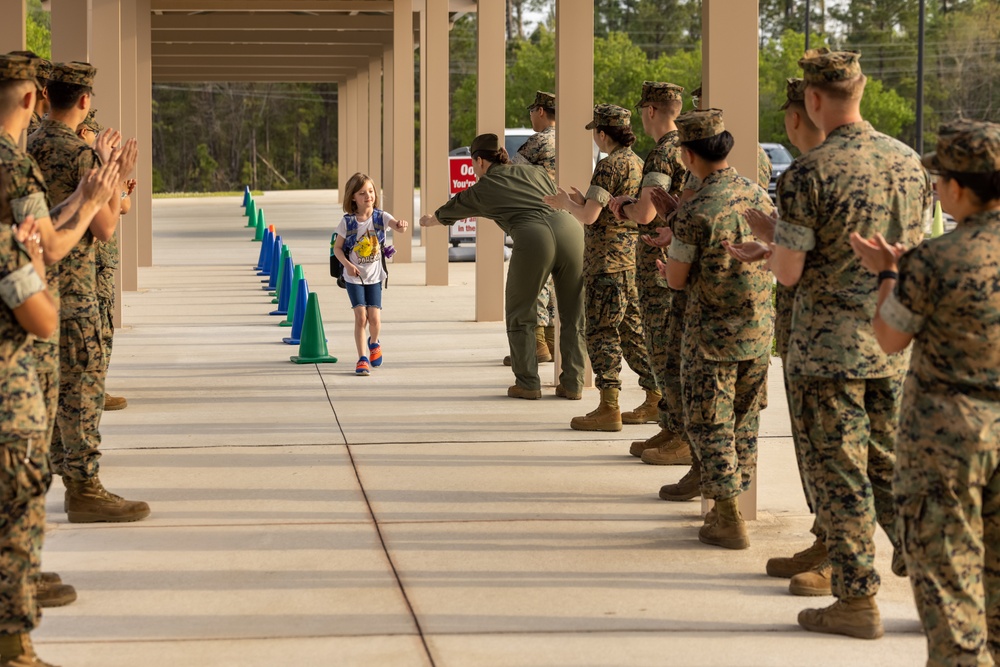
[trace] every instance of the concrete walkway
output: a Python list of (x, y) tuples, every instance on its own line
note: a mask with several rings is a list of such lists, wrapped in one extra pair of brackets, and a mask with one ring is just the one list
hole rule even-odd
[[(35, 638), (43, 657), (65, 667), (255, 666), (362, 666), (918, 665), (926, 658), (908, 582), (889, 573), (889, 544), (880, 531), (878, 565), (885, 577), (879, 600), (888, 635), (874, 642), (808, 634), (795, 625), (800, 608), (830, 604), (830, 598), (802, 599), (787, 594), (787, 582), (763, 575), (766, 558), (807, 547), (809, 520), (795, 469), (779, 365), (772, 367), (769, 406), (761, 422), (760, 517), (750, 528), (752, 547), (739, 553), (702, 545), (697, 539), (699, 503), (666, 504), (655, 497), (660, 484), (676, 481), (685, 470), (647, 466), (626, 454), (630, 440), (652, 435), (656, 426), (630, 427), (612, 437), (571, 431), (569, 418), (593, 408), (598, 394), (589, 389), (581, 403), (553, 397), (550, 365), (543, 365), (544, 399), (514, 402), (504, 395), (513, 378), (501, 364), (506, 342), (502, 323), (474, 323), (474, 265), (452, 263), (450, 288), (423, 287), (422, 249), (415, 248), (416, 263), (393, 266), (384, 302), (384, 366), (367, 378), (354, 377), (353, 327), (346, 294), (328, 278), (328, 238), (340, 215), (333, 193), (268, 193), (257, 201), (284, 238), (320, 300), (335, 365), (295, 365), (258, 278), (249, 270), (258, 258), (237, 199), (156, 200), (154, 267), (141, 270), (142, 292), (125, 295), (126, 329), (117, 333), (108, 389), (129, 399), (127, 410), (105, 414), (102, 479), (109, 489), (153, 506), (149, 520), (125, 525), (68, 525), (58, 482), (51, 491), (44, 563), (78, 588), (80, 599), (70, 607), (48, 610)], [(625, 406), (641, 402), (634, 375), (626, 371)]]

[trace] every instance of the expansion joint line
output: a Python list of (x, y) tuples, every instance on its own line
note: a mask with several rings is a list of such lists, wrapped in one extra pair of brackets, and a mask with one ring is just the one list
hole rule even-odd
[(437, 667), (430, 650), (422, 627), (400, 578), (395, 564), (389, 552), (378, 521), (375, 515), (366, 490), (363, 485), (351, 448), (331, 397), (329, 389), (321, 373), (318, 364), (316, 370), (322, 384), (339, 430), (345, 443), (351, 466), (360, 489), (369, 515), (370, 516), (381, 546), (406, 606), (418, 632), (424, 650), (431, 667)]

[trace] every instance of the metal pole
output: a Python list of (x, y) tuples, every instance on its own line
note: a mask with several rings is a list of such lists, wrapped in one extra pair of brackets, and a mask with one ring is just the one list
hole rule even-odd
[(810, 5), (810, 0), (805, 0), (805, 50), (809, 51), (810, 45), (810, 34), (811, 30), (810, 25), (811, 12)]
[(920, 0), (919, 9), (918, 59), (917, 66), (916, 115), (916, 134), (914, 148), (919, 153), (923, 153), (924, 143), (923, 131), (924, 127), (923, 119), (924, 103), (924, 67), (926, 15), (926, 0)]

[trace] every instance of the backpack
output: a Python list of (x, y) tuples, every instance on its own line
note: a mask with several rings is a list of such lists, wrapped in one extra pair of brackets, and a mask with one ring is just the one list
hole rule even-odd
[[(385, 251), (385, 227), (382, 210), (374, 209), (373, 214), (373, 225), (380, 247), (382, 268), (386, 276), (386, 289), (388, 286), (388, 274)], [(356, 215), (345, 215), (346, 231), (343, 248), (344, 255), (348, 258), (357, 242), (357, 235), (358, 223)], [(344, 276), (344, 266), (336, 257), (334, 251), (337, 234), (335, 231), (331, 237), (330, 254), (330, 276), (336, 278), (337, 287), (346, 288), (346, 282)]]

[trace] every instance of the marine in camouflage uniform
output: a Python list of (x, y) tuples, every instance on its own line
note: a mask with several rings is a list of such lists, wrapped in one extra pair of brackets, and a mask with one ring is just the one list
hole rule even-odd
[[(748, 209), (770, 210), (771, 204), (764, 189), (740, 176), (723, 161), (705, 178), (697, 195), (678, 210), (673, 223), (674, 235), (668, 250), (670, 272), (674, 266), (687, 267), (686, 288), (688, 295), (682, 349), (682, 384), (688, 438), (701, 463), (701, 495), (716, 501), (717, 511), (714, 521), (701, 528), (701, 541), (731, 548), (745, 548), (750, 545), (735, 506), (737, 495), (748, 489), (756, 468), (759, 413), (765, 399), (772, 331), (771, 276), (762, 266), (735, 261), (722, 244), (752, 241), (752, 234), (742, 215)], [(688, 113), (678, 118), (679, 140), (683, 143), (717, 139), (725, 130), (721, 111), (712, 109)], [(701, 145), (693, 143), (692, 154), (711, 165), (695, 151)]]
[[(868, 237), (881, 232), (890, 242), (919, 243), (931, 200), (930, 184), (917, 155), (900, 142), (875, 131), (868, 122), (858, 121), (827, 128), (827, 140), (789, 166), (778, 193), (783, 219), (776, 224), (772, 268), (781, 280), (785, 261), (801, 261), (801, 276), (783, 283), (797, 284), (787, 361), (791, 390), (799, 407), (796, 428), (804, 443), (806, 469), (814, 492), (818, 519), (827, 529), (826, 544), (832, 565), (831, 588), (839, 602), (828, 608), (801, 612), (798, 620), (806, 629), (872, 638), (884, 632), (874, 599), (881, 580), (874, 567), (874, 532), (877, 519), (897, 548), (899, 543), (891, 485), (893, 449), (906, 355), (886, 356), (876, 342), (871, 322), (876, 306), (876, 288), (850, 249), (849, 236), (854, 231)], [(863, 81), (857, 53), (829, 53), (825, 49), (811, 51), (801, 60), (808, 93), (815, 87), (821, 94), (828, 86), (861, 86)], [(845, 619), (868, 619), (857, 625)], [(860, 90), (852, 100), (860, 104)], [(805, 572), (794, 579), (813, 575)]]
[[(635, 222), (619, 222), (607, 206), (613, 196), (637, 196), (642, 182), (642, 161), (628, 146), (620, 145), (597, 164), (585, 198), (599, 204), (602, 208), (596, 222), (585, 226), (584, 272), (587, 327), (587, 346), (598, 389), (621, 390), (620, 375), (622, 356), (639, 376), (639, 386), (648, 391), (656, 391), (656, 386), (645, 343), (635, 277), (636, 246), (638, 241), (638, 227)], [(613, 105), (604, 104), (595, 106), (594, 119), (586, 129), (605, 127), (629, 127), (631, 114), (628, 110)]]
[[(106, 491), (98, 479), (101, 437), (99, 427), (105, 401), (104, 380), (105, 363), (97, 289), (96, 238), (90, 229), (60, 263), (60, 383), (56, 433), (51, 447), (53, 468), (61, 476), (66, 487), (66, 509), (70, 522), (111, 521), (130, 521), (144, 518), (150, 512), (146, 503), (127, 501)], [(83, 177), (101, 162), (97, 153), (76, 134), (76, 129), (59, 120), (67, 113), (54, 109), (28, 142), (28, 150), (38, 163), (45, 177), (51, 203), (56, 206), (72, 194)], [(87, 63), (72, 62), (55, 65), (48, 87), (69, 86), (88, 97), (97, 70)], [(72, 121), (78, 125), (83, 118)]]
[[(924, 242), (898, 260), (898, 281), (892, 291), (891, 278), (881, 288), (885, 298), (878, 312), (884, 324), (914, 340), (910, 371), (905, 383), (896, 448), (897, 457), (893, 487), (900, 518), (907, 568), (928, 643), (928, 666), (983, 665), (1000, 662), (1000, 495), (1000, 284), (1000, 192), (990, 201), (977, 200), (980, 210), (963, 218), (952, 233)], [(936, 152), (925, 156), (924, 165), (942, 176), (938, 182), (939, 193), (950, 185), (954, 175), (987, 177), (1000, 173), (1000, 123), (959, 121), (941, 128)]]
[(45, 88), (53, 67), (52, 62), (46, 59), (40, 57), (32, 51), (12, 51), (7, 55), (13, 55), (26, 57), (32, 59), (35, 64), (35, 79), (37, 83), (39, 91), (27, 130), (29, 136), (37, 130), (39, 126), (43, 115), (47, 107), (47, 101), (45, 95)]
[[(518, 150), (512, 158), (513, 164), (526, 163), (543, 167), (554, 183), (556, 182), (555, 137), (555, 119), (550, 120), (546, 112), (545, 118), (548, 125), (531, 136)], [(546, 281), (537, 299), (537, 326), (544, 328), (544, 339), (550, 355), (554, 355), (554, 331), (555, 323), (554, 284), (551, 275)], [(537, 91), (535, 101), (526, 109), (531, 113), (541, 110), (555, 114), (555, 95), (542, 91)], [(534, 128), (534, 117), (532, 121)]]

